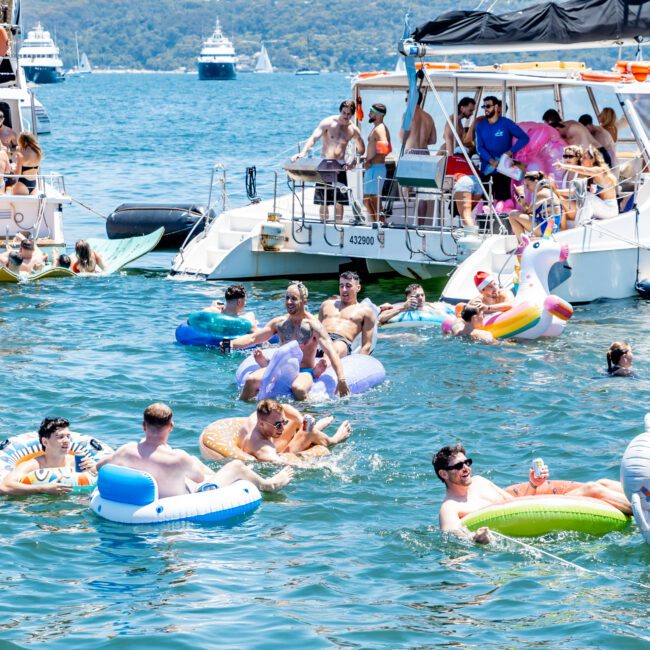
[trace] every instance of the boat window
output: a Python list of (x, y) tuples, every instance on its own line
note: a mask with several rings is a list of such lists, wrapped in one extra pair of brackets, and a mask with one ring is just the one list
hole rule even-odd
[(650, 138), (650, 95), (644, 94), (632, 94), (627, 96), (632, 104), (641, 124), (643, 125), (645, 131), (646, 137)]
[(517, 92), (517, 99), (516, 122), (542, 122), (542, 117), (545, 111), (550, 108), (556, 108), (553, 88), (549, 87), (541, 87), (537, 88), (519, 88)]
[(562, 101), (562, 109), (560, 113), (564, 119), (571, 120), (577, 120), (582, 114), (590, 114), (595, 120), (594, 109), (587, 91), (586, 87), (582, 86), (562, 86), (560, 90)]
[(597, 86), (593, 86), (591, 89), (598, 108), (599, 113), (603, 108), (608, 107), (613, 109), (617, 118), (618, 138), (618, 142), (625, 141), (634, 141), (634, 137), (631, 130), (624, 117), (617, 97), (613, 90), (609, 87)]

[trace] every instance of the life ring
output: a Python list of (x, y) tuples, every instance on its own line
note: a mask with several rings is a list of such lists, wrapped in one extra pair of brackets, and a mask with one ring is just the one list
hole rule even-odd
[(518, 497), (552, 495), (564, 495), (568, 492), (582, 485), (583, 484), (579, 482), (560, 480), (547, 480), (540, 486), (536, 488), (532, 486), (530, 482), (526, 482), (512, 485), (504, 489), (513, 496)]
[(634, 76), (615, 71), (585, 71), (580, 73), (580, 78), (585, 81), (598, 82), (629, 82), (633, 80)]
[[(236, 444), (235, 440), (240, 430), (247, 418), (238, 417), (221, 419), (214, 421), (203, 430), (199, 437), (199, 445), (202, 457), (207, 460), (222, 460), (229, 459), (250, 460), (250, 456), (242, 451)], [(321, 445), (315, 445), (300, 453), (300, 457), (314, 458), (329, 455), (329, 449)]]
[(427, 70), (460, 70), (462, 66), (458, 63), (438, 62), (416, 62), (415, 66), (416, 70), (423, 68)]
[(253, 329), (252, 314), (249, 318), (214, 312), (205, 311), (201, 311), (190, 314), (187, 319), (187, 323), (190, 327), (215, 337), (223, 338), (236, 338), (243, 335), (249, 334)]
[[(39, 440), (37, 432), (27, 432), (7, 439), (0, 443), (0, 482), (20, 464), (44, 454), (44, 450)], [(37, 470), (28, 474), (22, 479), (22, 483), (34, 485), (49, 483), (58, 480), (64, 484), (73, 486), (73, 491), (86, 491), (94, 486), (96, 479), (94, 475), (82, 471), (78, 467), (74, 470), (70, 468), (53, 468)], [(69, 454), (80, 460), (84, 457), (91, 457), (96, 463), (113, 453), (113, 448), (89, 436), (71, 432)]]
[(588, 497), (578, 497), (559, 495), (522, 497), (499, 504), (488, 506), (466, 516), (461, 519), (461, 523), (472, 531), (484, 526), (506, 535), (517, 537), (531, 537), (559, 531), (573, 531), (597, 535), (601, 535), (617, 530), (622, 530), (628, 526), (630, 519), (615, 507), (603, 501)]
[(624, 75), (624, 74), (631, 75), (635, 81), (645, 82), (650, 71), (650, 61), (618, 61), (615, 65), (615, 70)]
[(388, 71), (370, 71), (368, 72), (362, 72), (357, 74), (357, 79), (366, 79), (375, 77), (380, 76), (386, 76), (392, 73)]
[(100, 469), (96, 489), (91, 498), (90, 509), (99, 516), (110, 521), (127, 524), (151, 524), (178, 521), (203, 522), (219, 522), (247, 515), (256, 509), (261, 503), (261, 496), (258, 488), (248, 481), (240, 480), (230, 485), (216, 489), (163, 498), (159, 498), (157, 482), (149, 473), (115, 465), (107, 464)]
[(409, 310), (401, 312), (389, 320), (388, 322), (381, 326), (382, 329), (401, 328), (421, 328), (429, 326), (440, 326), (445, 319), (454, 314), (454, 310), (452, 306), (444, 303), (437, 303), (444, 306), (446, 313), (442, 313), (425, 310)]

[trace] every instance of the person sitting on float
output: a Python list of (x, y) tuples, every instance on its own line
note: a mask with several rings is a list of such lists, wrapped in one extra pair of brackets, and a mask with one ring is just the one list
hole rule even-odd
[(468, 304), (469, 305), (481, 308), (483, 314), (507, 311), (514, 305), (515, 297), (513, 293), (509, 289), (498, 286), (497, 281), (493, 276), (484, 271), (478, 271), (474, 277), (475, 286), (479, 292), (479, 295), (471, 299)]
[(323, 431), (334, 419), (330, 416), (319, 420), (309, 432), (303, 426), (305, 420), (298, 410), (287, 404), (281, 404), (273, 399), (268, 398), (258, 402), (256, 410), (242, 426), (235, 443), (243, 452), (260, 461), (285, 464), (299, 464), (302, 459), (297, 455), (315, 445), (330, 447), (346, 440), (350, 435), (352, 430), (349, 421), (344, 421), (333, 436), (329, 437)]
[(427, 302), (425, 291), (421, 285), (415, 283), (406, 287), (405, 292), (406, 300), (400, 303), (385, 303), (380, 306), (380, 313), (378, 317), (378, 322), (380, 326), (385, 324), (399, 314), (408, 311), (424, 311), (443, 315), (447, 315), (447, 311), (443, 309), (436, 304)]
[(467, 304), (463, 308), (459, 319), (451, 326), (451, 333), (452, 337), (464, 337), (478, 342), (491, 344), (495, 342), (494, 336), (490, 332), (480, 329), (484, 326), (483, 317), (483, 310), (481, 306)]
[(105, 263), (101, 254), (93, 250), (88, 242), (84, 240), (78, 240), (75, 245), (76, 258), (72, 264), (71, 270), (77, 273), (99, 273), (105, 269)]
[(632, 366), (633, 356), (631, 347), (628, 343), (620, 341), (615, 341), (610, 346), (606, 354), (607, 364), (607, 371), (610, 376), (634, 376), (634, 372)]
[(579, 210), (578, 219), (583, 223), (593, 219), (608, 219), (619, 215), (616, 191), (616, 179), (605, 162), (601, 153), (598, 149), (590, 146), (583, 151), (579, 164), (567, 164), (560, 162), (554, 164), (559, 169), (576, 172), (577, 176), (588, 180), (588, 189), (583, 207)]
[(246, 308), (247, 300), (246, 288), (241, 284), (235, 284), (228, 286), (225, 292), (225, 303), (220, 300), (215, 300), (206, 308), (202, 311), (218, 313), (244, 318), (252, 322), (254, 330), (257, 325), (256, 318), (252, 312), (244, 313)]
[[(44, 454), (18, 464), (15, 469), (6, 476), (0, 489), (2, 493), (11, 495), (42, 494), (58, 495), (70, 493), (73, 486), (64, 484), (57, 480), (49, 483), (33, 485), (21, 483), (28, 474), (38, 470), (68, 467), (75, 470), (75, 456), (69, 453), (71, 444), (70, 439), (69, 421), (64, 418), (43, 418), (38, 431), (39, 440), (44, 450)], [(97, 474), (96, 464), (92, 458), (84, 457), (79, 464), (80, 470), (93, 474)]]
[[(550, 182), (542, 171), (528, 171), (524, 176), (524, 185), (516, 188), (516, 198), (523, 211), (511, 211), (508, 217), (513, 233), (517, 236), (517, 240), (520, 244), (522, 235), (532, 232), (537, 236), (543, 236), (547, 231), (556, 232), (561, 229), (566, 229), (566, 215), (564, 211), (562, 199), (555, 188), (554, 183)], [(533, 198), (530, 202), (526, 201), (526, 190)]]

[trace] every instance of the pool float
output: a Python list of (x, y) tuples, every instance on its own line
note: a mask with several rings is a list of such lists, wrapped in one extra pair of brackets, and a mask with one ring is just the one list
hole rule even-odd
[(617, 530), (621, 530), (628, 526), (630, 519), (615, 507), (601, 500), (588, 497), (576, 497), (564, 495), (548, 495), (544, 496), (521, 497), (500, 504), (488, 506), (466, 516), (461, 519), (461, 523), (472, 531), (484, 526), (506, 535), (517, 537), (531, 537), (559, 531), (573, 531), (597, 535), (601, 535)]
[[(244, 461), (255, 460), (254, 457), (242, 451), (235, 442), (241, 428), (248, 418), (237, 417), (216, 420), (206, 427), (200, 435), (199, 444), (202, 457), (207, 460), (215, 460), (236, 459)], [(327, 447), (320, 445), (315, 445), (297, 455), (301, 457), (314, 458), (329, 455), (329, 451)]]
[(252, 332), (255, 317), (251, 312), (238, 316), (206, 311), (200, 311), (189, 315), (186, 323), (180, 324), (177, 328), (175, 334), (177, 342), (184, 345), (219, 347), (222, 340), (235, 338)]
[(399, 328), (409, 327), (410, 328), (420, 328), (432, 326), (441, 326), (442, 322), (454, 314), (454, 308), (446, 303), (435, 303), (446, 312), (442, 313), (426, 310), (418, 310), (406, 311), (399, 313), (382, 326), (382, 329)]
[(115, 465), (107, 464), (100, 469), (96, 489), (91, 498), (90, 507), (97, 515), (110, 521), (127, 524), (151, 524), (182, 521), (203, 523), (208, 522), (219, 522), (245, 515), (255, 510), (261, 503), (260, 491), (250, 482), (241, 480), (222, 488), (163, 498), (159, 498), (157, 482), (149, 473)]
[(631, 504), (634, 517), (646, 543), (650, 544), (650, 413), (645, 415), (645, 432), (634, 438), (628, 445), (621, 460), (620, 479), (625, 493)]
[[(32, 485), (39, 485), (56, 481), (73, 487), (73, 492), (88, 491), (93, 488), (96, 482), (96, 476), (80, 469), (79, 462), (83, 457), (91, 457), (96, 463), (113, 453), (112, 448), (87, 435), (71, 432), (69, 454), (75, 456), (75, 467), (49, 468), (36, 470), (26, 475), (20, 482)], [(0, 481), (22, 463), (44, 454), (43, 448), (39, 440), (37, 432), (27, 432), (7, 439), (0, 443)]]
[[(270, 362), (266, 369), (260, 385), (258, 399), (291, 395), (291, 385), (300, 372), (300, 365), (303, 355), (299, 345), (295, 340), (275, 349), (264, 349), (263, 354)], [(382, 364), (372, 356), (354, 353), (341, 359), (350, 393), (355, 394), (363, 392), (383, 382), (385, 378), (385, 370)], [(324, 373), (314, 382), (309, 394), (310, 398), (334, 397), (337, 384), (336, 375), (332, 367), (328, 366)], [(236, 371), (236, 381), (239, 388), (243, 387), (247, 375), (260, 368), (252, 355), (242, 362)]]
[(536, 488), (529, 482), (524, 482), (506, 487), (505, 490), (513, 496), (518, 497), (548, 495), (564, 495), (568, 492), (584, 484), (583, 483), (564, 480), (548, 480)]
[(554, 162), (561, 161), (564, 149), (568, 144), (560, 135), (556, 129), (545, 123), (527, 122), (522, 122), (518, 125), (529, 135), (529, 142), (516, 155), (517, 161), (526, 164), (526, 171), (543, 171), (546, 176), (556, 176), (559, 181), (563, 172), (557, 170), (554, 166)]

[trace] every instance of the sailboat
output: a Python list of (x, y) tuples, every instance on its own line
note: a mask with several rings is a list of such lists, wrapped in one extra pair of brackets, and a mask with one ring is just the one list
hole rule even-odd
[(302, 67), (295, 71), (295, 75), (305, 75), (303, 76), (312, 75), (320, 75), (320, 70), (312, 68), (311, 61), (311, 56), (309, 38), (308, 36), (307, 41), (307, 51), (308, 49), (307, 65), (306, 67)]
[(257, 55), (257, 60), (254, 72), (260, 74), (266, 74), (273, 73), (273, 67), (271, 63), (270, 58), (266, 49), (263, 43), (262, 43), (260, 52)]
[(87, 57), (86, 53), (83, 53), (80, 59), (79, 52), (78, 41), (77, 37), (77, 33), (75, 31), (75, 42), (76, 48), (77, 64), (70, 69), (67, 74), (70, 75), (79, 75), (88, 74), (92, 72), (88, 57)]

